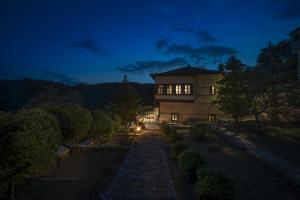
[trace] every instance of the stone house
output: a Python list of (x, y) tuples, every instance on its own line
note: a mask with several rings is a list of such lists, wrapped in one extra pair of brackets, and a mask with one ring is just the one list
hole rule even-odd
[(158, 118), (160, 122), (165, 121), (175, 123), (183, 123), (187, 120), (203, 120), (213, 122), (218, 118), (223, 116), (222, 112), (217, 109), (213, 102), (217, 95), (218, 90), (217, 87), (217, 83), (223, 76), (223, 72), (222, 72), (189, 66), (161, 73), (150, 74), (153, 79), (154, 79), (156, 88), (155, 97)]

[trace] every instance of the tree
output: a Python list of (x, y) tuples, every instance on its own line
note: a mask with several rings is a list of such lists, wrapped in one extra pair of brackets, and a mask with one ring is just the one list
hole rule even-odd
[(88, 132), (91, 126), (92, 122), (92, 117), (89, 111), (90, 110), (85, 109), (78, 105), (70, 104), (44, 104), (41, 108), (48, 112), (54, 114), (58, 121), (62, 132), (63, 141), (68, 143), (69, 142), (70, 142), (77, 147), (77, 150), (79, 150), (78, 145), (79, 147), (80, 142), (88, 136)]
[(1, 182), (21, 183), (26, 179), (36, 175), (48, 169), (52, 166), (55, 166), (56, 157), (55, 153), (60, 141), (61, 136), (58, 122), (53, 115), (47, 113), (39, 109), (29, 109), (27, 110), (21, 110), (14, 114), (7, 114), (4, 117), (6, 122), (1, 124), (0, 131), (0, 164), (0, 172)]
[(111, 106), (111, 108), (112, 112), (121, 117), (121, 124), (126, 127), (132, 122), (136, 120), (136, 115), (138, 112), (141, 105), (141, 100), (134, 89), (130, 84), (128, 80), (127, 76), (124, 76), (120, 89), (117, 93), (115, 97), (114, 103)]
[(248, 108), (249, 112), (254, 116), (256, 124), (257, 133), (260, 134), (262, 133), (261, 118), (261, 114), (265, 112), (269, 107), (271, 103), (272, 93), (270, 88), (268, 85), (267, 80), (262, 78), (255, 70), (248, 70), (246, 78), (247, 82), (246, 95), (246, 101)]
[(93, 121), (91, 128), (88, 134), (94, 138), (95, 138), (99, 136), (104, 139), (107, 139), (111, 137), (115, 130), (114, 124), (114, 120), (109, 114), (99, 110), (92, 111)]
[(246, 103), (245, 89), (246, 85), (245, 84), (245, 65), (239, 60), (235, 57), (231, 56), (225, 64), (224, 66), (228, 74), (224, 78), (218, 82), (219, 88), (218, 95), (215, 102), (219, 109), (227, 113), (232, 115), (236, 122), (238, 122), (240, 117), (245, 116), (248, 112)]
[(266, 81), (266, 83), (270, 89), (271, 95), (271, 101), (269, 107), (266, 111), (271, 119), (272, 121), (278, 121), (281, 108), (284, 104), (280, 98), (280, 96), (283, 91), (283, 86), (290, 75), (291, 71), (289, 71), (291, 63), (290, 45), (285, 41), (284, 41), (274, 45), (270, 43), (266, 46), (268, 47), (263, 48), (258, 56), (256, 70), (256, 74)]

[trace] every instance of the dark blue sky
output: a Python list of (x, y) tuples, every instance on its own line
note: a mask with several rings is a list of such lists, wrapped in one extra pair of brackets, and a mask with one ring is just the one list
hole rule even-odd
[(234, 54), (248, 65), (254, 65), (259, 51), (270, 41), (275, 43), (288, 37), (288, 32), (300, 25), (300, 1), (290, 0), (241, 1), (235, 0), (220, 1), (212, 0), (203, 1), (197, 0), (103, 0), (96, 1), (58, 0), (26, 0), (1, 0), (0, 5), (0, 23), (1, 27), (0, 38), (0, 64), (1, 68), (0, 75), (2, 79), (15, 78), (22, 76), (44, 79), (57, 80), (65, 82), (72, 80), (91, 83), (122, 80), (122, 74), (127, 73), (131, 81), (150, 82), (149, 72), (153, 72), (171, 69), (188, 63), (213, 69), (230, 55)]

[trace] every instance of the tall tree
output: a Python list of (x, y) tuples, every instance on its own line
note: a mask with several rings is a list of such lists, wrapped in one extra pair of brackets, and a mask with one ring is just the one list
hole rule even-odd
[(244, 116), (248, 113), (247, 106), (245, 100), (246, 96), (245, 95), (245, 89), (246, 85), (245, 78), (245, 65), (239, 60), (235, 56), (231, 56), (225, 64), (224, 66), (227, 74), (223, 79), (218, 82), (219, 88), (218, 95), (215, 102), (219, 108), (221, 110), (229, 114), (234, 118), (237, 123), (240, 117)]
[(120, 88), (115, 97), (114, 103), (111, 106), (112, 111), (119, 116), (120, 116), (122, 125), (126, 127), (132, 122), (135, 121), (136, 117), (137, 114), (141, 105), (141, 100), (134, 89), (131, 85), (126, 75), (125, 75), (122, 81)]
[(286, 40), (275, 45), (268, 43), (267, 47), (263, 48), (258, 56), (256, 70), (257, 75), (258, 75), (267, 82), (266, 83), (270, 89), (271, 95), (271, 100), (269, 108), (266, 111), (271, 119), (275, 121), (279, 119), (280, 110), (283, 105), (280, 99), (280, 95), (283, 91), (283, 83), (289, 78), (290, 74), (289, 68), (287, 67), (290, 63), (290, 46)]

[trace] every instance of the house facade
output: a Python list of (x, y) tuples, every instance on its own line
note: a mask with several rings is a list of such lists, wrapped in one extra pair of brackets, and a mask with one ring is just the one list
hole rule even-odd
[(161, 73), (151, 74), (151, 77), (154, 79), (156, 88), (155, 97), (159, 122), (165, 121), (175, 123), (183, 123), (188, 120), (195, 120), (208, 121), (212, 122), (217, 120), (217, 118), (222, 116), (222, 114), (212, 102), (216, 99), (217, 91), (217, 83), (223, 76), (222, 72), (189, 66)]

